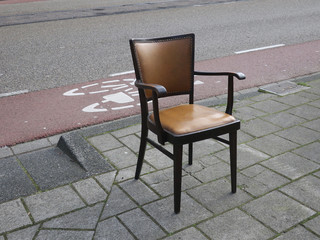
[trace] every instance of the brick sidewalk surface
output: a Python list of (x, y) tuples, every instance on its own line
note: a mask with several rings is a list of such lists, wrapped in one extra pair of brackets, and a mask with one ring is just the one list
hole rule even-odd
[[(23, 239), (164, 239), (259, 239), (320, 239), (320, 79), (305, 83), (311, 88), (281, 97), (276, 95), (254, 91), (251, 95), (235, 102), (234, 115), (242, 121), (238, 144), (238, 188), (236, 194), (230, 194), (228, 151), (226, 146), (213, 140), (204, 141), (195, 144), (194, 163), (191, 167), (184, 161), (181, 212), (176, 215), (173, 211), (173, 176), (172, 161), (157, 150), (148, 145), (140, 181), (133, 180), (139, 145), (140, 124), (131, 125), (110, 131), (99, 130), (85, 134), (85, 139), (102, 154), (107, 162), (113, 166), (114, 170), (86, 177), (82, 175), (64, 180), (63, 184), (57, 185), (40, 180), (51, 178), (50, 170), (39, 170), (40, 174), (32, 172), (32, 167), (48, 160), (43, 151), (54, 152), (59, 136), (52, 137), (0, 149), (0, 185), (11, 183), (7, 189), (0, 188), (1, 192), (18, 192), (22, 195), (15, 195), (9, 200), (0, 197), (0, 240)], [(19, 192), (19, 181), (27, 183), (23, 193)], [(15, 175), (25, 176), (25, 179), (16, 180)], [(10, 167), (12, 176), (7, 177)], [(222, 110), (225, 106), (215, 106)], [(188, 153), (186, 148), (184, 159)]]

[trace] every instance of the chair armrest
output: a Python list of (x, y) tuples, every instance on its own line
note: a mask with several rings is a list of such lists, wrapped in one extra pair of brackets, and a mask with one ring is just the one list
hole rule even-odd
[(235, 77), (240, 80), (244, 80), (246, 78), (245, 74), (244, 74), (240, 72), (234, 73), (236, 72), (206, 72), (194, 71), (195, 76), (196, 75), (209, 76), (231, 76)]
[(167, 91), (165, 87), (161, 85), (155, 84), (148, 84), (136, 81), (135, 82), (135, 86), (138, 88), (146, 90), (151, 90), (156, 93), (158, 97), (162, 97), (167, 95)]
[(228, 76), (228, 86), (227, 101), (227, 105), (226, 110), (225, 112), (231, 115), (232, 115), (233, 103), (234, 88), (233, 79), (235, 77), (240, 80), (244, 80), (246, 78), (244, 74), (240, 72), (236, 73), (232, 72), (204, 72), (194, 71), (194, 75), (211, 76)]

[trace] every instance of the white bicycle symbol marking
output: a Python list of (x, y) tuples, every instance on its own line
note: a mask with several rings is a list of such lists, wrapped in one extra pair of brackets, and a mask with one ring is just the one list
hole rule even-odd
[[(111, 110), (120, 110), (125, 109), (132, 108), (136, 105), (140, 105), (140, 103), (134, 103), (138, 99), (134, 99), (139, 95), (137, 89), (133, 87), (135, 79), (131, 78), (127, 78), (120, 80), (114, 80), (104, 81), (100, 83), (95, 83), (82, 86), (79, 88), (75, 88), (63, 93), (63, 96), (72, 97), (89, 95), (110, 92), (110, 94), (104, 95), (101, 101), (93, 103), (87, 106), (82, 109), (83, 112), (91, 113), (104, 112)], [(115, 106), (108, 109), (106, 105), (109, 102), (120, 106)], [(203, 82), (199, 81), (195, 81), (195, 85), (203, 84)]]

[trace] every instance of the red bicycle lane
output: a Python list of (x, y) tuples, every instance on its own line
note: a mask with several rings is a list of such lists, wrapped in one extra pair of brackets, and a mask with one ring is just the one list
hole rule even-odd
[[(0, 98), (0, 146), (7, 146), (57, 134), (83, 127), (97, 124), (139, 114), (140, 110), (137, 90), (134, 84), (134, 74), (125, 74), (104, 79), (45, 90), (7, 97)], [(244, 72), (247, 78), (243, 81), (235, 81), (235, 91), (263, 85), (314, 73), (320, 72), (320, 40), (301, 44), (243, 53), (216, 59), (196, 62), (196, 70), (203, 71), (225, 71)], [(225, 77), (195, 77), (195, 99), (200, 100), (226, 93), (227, 82)], [(187, 99), (183, 97), (170, 100), (163, 99), (161, 103), (164, 107), (183, 102)]]

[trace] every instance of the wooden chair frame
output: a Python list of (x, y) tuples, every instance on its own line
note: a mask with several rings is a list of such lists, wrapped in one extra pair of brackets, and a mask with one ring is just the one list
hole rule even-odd
[[(162, 38), (144, 39), (130, 39), (130, 45), (136, 77), (135, 86), (138, 88), (141, 108), (141, 139), (135, 177), (137, 180), (140, 175), (146, 148), (147, 142), (159, 150), (174, 161), (174, 209), (175, 213), (180, 213), (181, 191), (182, 163), (183, 144), (189, 144), (189, 149), (188, 162), (191, 166), (193, 155), (193, 143), (199, 141), (206, 139), (213, 138), (224, 143), (229, 145), (230, 149), (231, 187), (232, 194), (236, 192), (236, 188), (237, 182), (236, 178), (237, 172), (237, 132), (240, 128), (240, 121), (236, 120), (230, 123), (215, 127), (199, 131), (178, 135), (166, 130), (162, 127), (159, 115), (159, 98), (185, 94), (189, 95), (189, 104), (194, 104), (194, 75), (209, 76), (226, 76), (228, 81), (227, 105), (225, 113), (232, 115), (233, 103), (233, 96), (234, 78), (241, 80), (245, 79), (244, 73), (224, 72), (206, 72), (194, 71), (194, 34), (181, 35)], [(179, 92), (172, 94), (168, 93), (165, 87), (159, 84), (150, 84), (142, 82), (142, 75), (135, 46), (136, 43), (154, 43), (159, 42), (172, 41), (185, 38), (189, 38), (192, 43), (191, 69), (192, 79), (192, 86), (189, 92)], [(149, 116), (148, 101), (152, 100), (153, 107), (154, 121), (150, 120)], [(154, 132), (157, 136), (159, 144), (148, 138), (148, 130)], [(167, 142), (173, 143), (173, 154), (162, 147)], [(229, 133), (229, 141), (218, 136)], [(145, 90), (152, 90), (152, 96), (147, 98)]]

